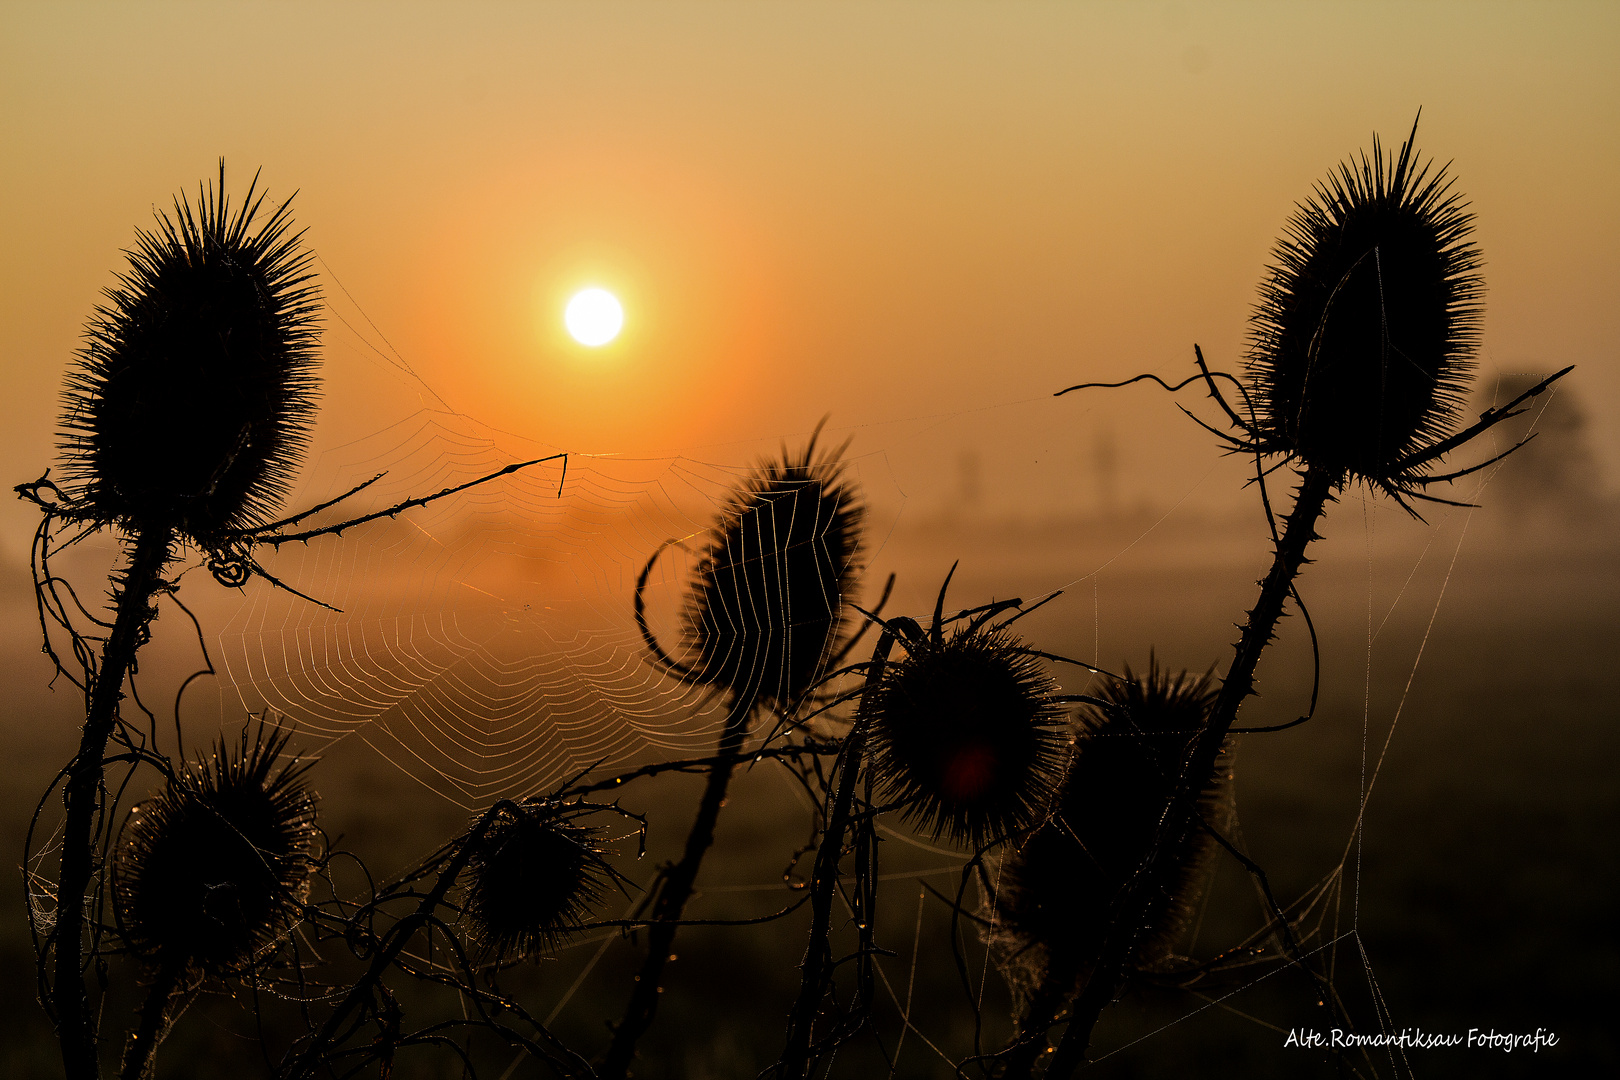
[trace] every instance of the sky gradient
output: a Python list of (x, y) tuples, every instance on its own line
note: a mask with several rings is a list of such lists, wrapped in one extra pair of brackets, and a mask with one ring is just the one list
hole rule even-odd
[[(1188, 372), (1195, 340), (1216, 365), (1236, 368), (1266, 256), (1296, 200), (1376, 131), (1396, 145), (1422, 107), (1419, 147), (1452, 168), (1476, 212), (1488, 290), (1481, 372), (1548, 370), (1571, 363), (1607, 479), (1620, 467), (1616, 176), (1620, 174), (1620, 12), (1611, 4), (681, 5), (5, 5), (0, 43), (0, 199), (9, 219), (0, 265), (0, 459), (17, 483), (50, 463), (62, 376), (94, 304), (152, 211), (211, 175), (221, 154), (235, 195), (256, 171), (275, 198), (293, 192), (329, 298), (321, 446), (368, 434), (430, 401), (367, 346), (384, 338), (443, 400), (483, 422), (570, 451), (734, 458), (758, 440), (805, 433), (823, 413), (863, 451), (889, 453), (908, 496), (947, 503), (971, 458), (1000, 510), (1084, 508), (1087, 493), (1031, 466), (1043, 457), (1082, 472), (1100, 439), (1115, 441), (1125, 490), (1180, 490), (1215, 457), (1210, 441), (1149, 391), (1034, 406), (1073, 381)], [(597, 352), (563, 336), (562, 303), (586, 283), (616, 290), (628, 311), (622, 339)], [(32, 515), (16, 504), (0, 512), (0, 542), (16, 554)]]

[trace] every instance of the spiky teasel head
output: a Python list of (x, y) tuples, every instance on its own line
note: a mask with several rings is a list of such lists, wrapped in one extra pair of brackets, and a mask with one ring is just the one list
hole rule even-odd
[(531, 800), (502, 807), (482, 834), (469, 834), (470, 851), (463, 879), (463, 914), (479, 944), (498, 958), (542, 956), (582, 923), (591, 908), (600, 902), (614, 874), (594, 842), (596, 830), (573, 823), (565, 808), (545, 800)]
[(1256, 439), (1266, 450), (1290, 454), (1339, 481), (1360, 479), (1380, 488), (1402, 490), (1401, 460), (1436, 443), (1448, 433), (1465, 396), (1482, 313), (1481, 256), (1469, 237), (1473, 218), (1444, 168), (1420, 161), (1413, 147), (1414, 130), (1397, 154), (1386, 156), (1375, 135), (1372, 153), (1342, 163), (1295, 212), (1275, 250), (1271, 269), (1254, 314), (1248, 366), (1256, 412)]
[(195, 206), (184, 196), (176, 198), (172, 215), (159, 213), (154, 231), (139, 230), (127, 267), (88, 326), (86, 344), (67, 383), (61, 444), (69, 493), (93, 518), (137, 531), (169, 527), (205, 548), (215, 548), (222, 534), (267, 521), (281, 502), (305, 445), (314, 410), (317, 292), (286, 202), (263, 217), (264, 196), (253, 183), (234, 212), (223, 191), (223, 163), (218, 188), (202, 190)]
[(289, 737), (260, 723), (251, 738), (247, 727), (235, 748), (220, 742), (212, 756), (176, 773), (162, 792), (134, 807), (120, 832), (112, 875), (115, 910), (122, 938), (135, 953), (157, 964), (223, 977), (249, 967), (299, 922), (316, 860), (312, 856), (317, 837), (315, 797), (303, 781), (311, 762), (280, 759)]
[(685, 623), (689, 676), (695, 681), (728, 689), (738, 697), (752, 697), (766, 704), (789, 704), (804, 694), (821, 674), (840, 634), (843, 602), (860, 571), (864, 506), (842, 463), (842, 447), (818, 459), (814, 434), (802, 454), (762, 462), (733, 494), (709, 535), (686, 606)]
[[(1085, 705), (1079, 715), (1076, 747), (1052, 805), (1054, 817), (1002, 861), (990, 941), (1008, 981), (1025, 1000), (1050, 972), (1071, 992), (1097, 956), (1107, 932), (1110, 904), (1147, 854), (1168, 807), (1183, 765), (1218, 693), (1210, 675), (1170, 674), (1153, 665), (1139, 678), (1130, 672), (1097, 695), (1108, 707)], [(1178, 841), (1159, 863), (1130, 967), (1150, 971), (1170, 956), (1197, 899), (1214, 842), (1185, 812), (1171, 807)], [(1196, 803), (1205, 821), (1222, 829), (1230, 808), (1228, 745)]]
[(1068, 740), (1061, 704), (1054, 699), (1057, 687), (1040, 662), (1009, 633), (972, 624), (948, 636), (936, 632), (905, 643), (906, 655), (890, 665), (867, 696), (873, 769), (887, 800), (908, 802), (907, 815), (928, 831), (977, 848), (989, 841), (1014, 835), (1039, 820), (1058, 778)]

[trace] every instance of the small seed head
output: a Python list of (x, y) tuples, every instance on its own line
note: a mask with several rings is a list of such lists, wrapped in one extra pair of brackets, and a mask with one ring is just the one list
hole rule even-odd
[(593, 841), (595, 831), (565, 819), (554, 804), (532, 801), (516, 805), (515, 812), (502, 812), (472, 845), (463, 881), (463, 914), (480, 944), (497, 958), (540, 956), (555, 948), (558, 942), (581, 924), (587, 914), (602, 898), (611, 872)]
[(250, 966), (299, 922), (315, 862), (311, 854), (317, 837), (315, 796), (301, 780), (310, 765), (293, 761), (276, 766), (288, 737), (259, 726), (251, 741), (246, 728), (236, 748), (219, 743), (212, 757), (176, 774), (161, 793), (133, 807), (119, 835), (112, 877), (115, 910), (121, 935), (132, 951), (152, 962), (216, 976), (229, 975)]
[(872, 766), (887, 800), (908, 800), (908, 817), (933, 834), (977, 847), (988, 841), (1013, 835), (1037, 821), (1052, 794), (1068, 742), (1061, 705), (1052, 699), (1057, 687), (1038, 659), (1027, 654), (1013, 635), (979, 628), (909, 643), (907, 655), (890, 665), (869, 695)]
[[(1071, 993), (1094, 963), (1109, 929), (1109, 909), (1116, 895), (1149, 851), (1197, 732), (1202, 728), (1217, 693), (1210, 677), (1162, 673), (1153, 665), (1142, 678), (1130, 674), (1097, 695), (1115, 708), (1083, 707), (1076, 747), (1053, 804), (1056, 816), (1002, 861), (991, 944), (1005, 976), (1023, 1003), (1052, 971)], [(1183, 810), (1171, 833), (1180, 838), (1159, 865), (1131, 965), (1134, 970), (1150, 970), (1166, 961), (1188, 923), (1213, 849), (1213, 840)], [(1230, 816), (1228, 747), (1196, 803), (1207, 822), (1221, 829)]]

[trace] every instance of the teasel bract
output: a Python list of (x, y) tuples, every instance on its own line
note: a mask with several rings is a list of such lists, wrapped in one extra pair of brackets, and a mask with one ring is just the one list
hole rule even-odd
[(541, 956), (581, 924), (585, 915), (600, 901), (613, 874), (594, 841), (595, 831), (570, 820), (565, 809), (547, 801), (531, 800), (512, 804), (483, 830), (468, 837), (471, 847), (463, 876), (463, 916), (477, 941), (498, 959)]
[(128, 266), (87, 328), (87, 342), (66, 389), (62, 447), (69, 496), (103, 523), (115, 523), (132, 532), (168, 527), (207, 550), (217, 545), (228, 533), (263, 523), (279, 506), (304, 450), (315, 407), (318, 296), (310, 271), (311, 257), (292, 228), (289, 200), (262, 217), (265, 196), (254, 181), (234, 213), (225, 194), (223, 162), (218, 187), (200, 191), (195, 206), (185, 197), (176, 198), (172, 215), (159, 214), (155, 230), (138, 230)]
[(987, 938), (998, 966), (1015, 994), (1015, 1009), (1025, 1030), (1042, 1028), (1074, 994), (1100, 954), (1114, 900), (1147, 854), (1166, 813), (1180, 818), (1173, 845), (1154, 866), (1128, 971), (1148, 973), (1165, 965), (1188, 924), (1216, 842), (1192, 817), (1195, 812), (1211, 829), (1224, 830), (1231, 820), (1231, 740), (1191, 801), (1173, 802), (1182, 771), (1216, 696), (1212, 676), (1166, 673), (1151, 664), (1146, 675), (1134, 676), (1128, 668), (1079, 711), (1076, 747), (1053, 802), (1051, 819), (1003, 858), (984, 914)]
[(1254, 314), (1248, 365), (1257, 439), (1266, 450), (1290, 454), (1310, 468), (1397, 492), (1411, 488), (1403, 463), (1449, 434), (1467, 391), (1482, 313), (1479, 250), (1469, 239), (1473, 219), (1446, 170), (1419, 160), (1410, 137), (1395, 155), (1386, 157), (1375, 135), (1371, 155), (1342, 163), (1297, 209), (1277, 247)]
[(802, 454), (761, 462), (726, 501), (702, 553), (684, 613), (684, 636), (692, 679), (765, 704), (790, 705), (814, 684), (838, 640), (843, 604), (860, 570), (864, 505), (843, 471), (842, 447), (819, 459), (815, 455), (818, 427)]
[(907, 817), (932, 834), (974, 847), (1017, 834), (1040, 819), (1059, 778), (1068, 737), (1055, 683), (1037, 659), (1011, 633), (971, 624), (945, 636), (937, 624), (930, 633), (900, 643), (906, 654), (888, 666), (863, 707), (869, 712), (872, 772), (886, 801), (903, 803)]

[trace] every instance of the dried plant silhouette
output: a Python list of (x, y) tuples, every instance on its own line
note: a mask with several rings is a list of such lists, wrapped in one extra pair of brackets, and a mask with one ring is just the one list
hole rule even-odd
[[(1570, 369), (1542, 381), (1503, 408), (1489, 410), (1473, 425), (1452, 433), (1477, 338), (1480, 254), (1468, 238), (1473, 223), (1442, 169), (1432, 170), (1415, 155), (1416, 124), (1396, 155), (1385, 155), (1375, 136), (1372, 154), (1341, 165), (1292, 218), (1255, 312), (1247, 382), (1221, 375), (1240, 389), (1245, 415), (1224, 400), (1216, 376), (1196, 351), (1202, 381), (1237, 430), (1219, 434), (1230, 452), (1254, 455), (1262, 491), (1267, 473), (1291, 465), (1300, 481), (1279, 534), (1273, 522), (1274, 557), (1203, 728), (1182, 767), (1171, 805), (1191, 805), (1210, 781), (1242, 702), (1253, 693), (1255, 668), (1294, 589), (1319, 520), (1337, 492), (1356, 482), (1387, 494), (1414, 515), (1410, 499), (1449, 502), (1426, 489), (1471, 474), (1505, 455), (1447, 472), (1435, 472), (1439, 462), (1497, 424)], [(1194, 823), (1173, 812), (1164, 816), (1146, 853), (1110, 905), (1107, 936), (1044, 1075), (1065, 1078), (1081, 1065), (1098, 1017), (1117, 992), (1138, 945), (1156, 879), (1181, 848)]]
[[(158, 749), (156, 726), (144, 733), (121, 712), (125, 683), (156, 616), (156, 601), (176, 591), (166, 572), (189, 549), (199, 553), (220, 583), (240, 586), (253, 574), (281, 586), (253, 557), (254, 547), (315, 539), (452, 494), (467, 484), (333, 525), (291, 532), (292, 527), (360, 490), (291, 517), (271, 520), (300, 461), (314, 413), (318, 296), (300, 234), (292, 231), (289, 200), (268, 211), (256, 177), (235, 211), (225, 193), (223, 162), (217, 185), (200, 189), (195, 202), (180, 196), (152, 231), (138, 231), (127, 269), (95, 314), (65, 394), (61, 451), (66, 473), (60, 486), (46, 475), (16, 491), (43, 511), (31, 558), (44, 647), (57, 669), (84, 692), (86, 716), (78, 753), (63, 771), (64, 820), (52, 912), (34, 912), (44, 925), (38, 951), (42, 997), (57, 1028), (65, 1072), (73, 1080), (99, 1076), (97, 1020), (89, 1005), (85, 976), (99, 965), (106, 860), (97, 851), (111, 841), (115, 805), (104, 782), (109, 741), (118, 743), (120, 763), (151, 765), (172, 778), (179, 773)], [(111, 621), (86, 610), (74, 589), (50, 569), (52, 555), (103, 529), (119, 535), (127, 554), (112, 579)], [(126, 883), (155, 881), (133, 859), (173, 859), (170, 843), (137, 824), (119, 867)], [(130, 883), (132, 944), (139, 950), (159, 913), (138, 897), (160, 895)], [(183, 958), (171, 948), (158, 966), (173, 983), (193, 964), (208, 969), (205, 955)], [(150, 809), (181, 828), (188, 816), (161, 802)], [(154, 1034), (164, 1027), (162, 995), (154, 993), (156, 1015), (141, 1025)], [(53, 644), (52, 628), (67, 635), (75, 672)], [(257, 743), (252, 766), (268, 768), (274, 752)], [(224, 765), (212, 782), (216, 797), (234, 781)], [(135, 1054), (137, 1075), (150, 1064), (150, 1050)]]
[(677, 925), (690, 898), (756, 708), (764, 705), (791, 713), (829, 667), (836, 668), (848, 646), (839, 641), (843, 602), (859, 571), (864, 508), (842, 469), (843, 446), (820, 458), (815, 455), (820, 424), (801, 453), (762, 463), (735, 493), (708, 537), (682, 619), (687, 656), (678, 660), (666, 654), (647, 625), (642, 592), (659, 553), (655, 552), (638, 579), (634, 610), (646, 644), (661, 666), (683, 680), (729, 694), (730, 703), (709, 777), (681, 859), (662, 873), (656, 885), (647, 953), (622, 1021), (617, 1026), (602, 1071), (611, 1080), (628, 1075), (638, 1040), (651, 1025)]
[[(1007, 626), (1058, 595), (1053, 594), (1028, 608), (1017, 598), (945, 614), (945, 600), (955, 566), (943, 582), (927, 630), (912, 617), (884, 620), (876, 613), (862, 613), (882, 630), (870, 662), (853, 667), (863, 678), (856, 715), (826, 782), (825, 826), (810, 881), (812, 913), (810, 935), (782, 1056), (766, 1075), (801, 1080), (869, 1024), (872, 1000), (878, 882), (877, 819), (884, 812), (901, 811), (933, 832), (976, 845), (975, 864), (987, 850), (1032, 827), (1055, 788), (1067, 739), (1058, 722), (1063, 702), (1096, 700), (1082, 695), (1059, 695), (1038, 660), (1074, 663), (1095, 673), (1095, 667), (1030, 649), (1008, 633)], [(841, 959), (834, 956), (831, 906), (842, 885), (841, 863), (846, 852), (853, 858), (853, 879), (844, 898), (858, 933), (854, 953)], [(840, 1007), (833, 986), (835, 969), (853, 960), (856, 985), (848, 1006)], [(906, 656), (892, 660), (897, 643)]]
[(541, 956), (582, 925), (591, 910), (600, 903), (614, 874), (596, 843), (596, 829), (574, 823), (561, 806), (533, 800), (517, 804), (515, 811), (500, 816), (469, 847), (461, 911), (475, 938), (499, 958)]
[[(1151, 664), (1146, 674), (1111, 681), (1079, 712), (1077, 746), (1052, 804), (1052, 814), (1024, 843), (1008, 852), (1000, 865), (994, 899), (981, 914), (992, 956), (1012, 991), (1020, 1032), (1042, 1035), (1089, 976), (1108, 928), (1110, 903), (1147, 854), (1166, 811), (1186, 819), (1176, 831), (1178, 845), (1155, 865), (1156, 880), (1146, 883), (1142, 926), (1125, 977), (1166, 969), (1186, 928), (1216, 846), (1210, 830), (1228, 830), (1230, 813), (1231, 739), (1191, 807), (1172, 803), (1179, 774), (1216, 698), (1212, 675), (1169, 674)], [(1030, 1066), (1045, 1039), (1023, 1039), (1005, 1065), (1011, 1071)]]
[(868, 701), (873, 768), (882, 798), (906, 806), (905, 815), (936, 838), (944, 836), (973, 848), (1019, 833), (1043, 817), (1055, 786), (1068, 739), (1056, 685), (1037, 658), (1029, 654), (1011, 634), (974, 622), (946, 636), (937, 625), (923, 638), (900, 642), (907, 655), (890, 665)]
[(302, 780), (312, 763), (280, 760), (288, 737), (259, 725), (251, 737), (245, 728), (238, 747), (217, 746), (211, 758), (174, 774), (160, 794), (132, 808), (118, 836), (111, 882), (119, 936), (148, 966), (151, 987), (136, 1030), (130, 1036), (122, 1075), (131, 1080), (145, 1076), (172, 1014), (174, 999), (202, 977), (225, 978), (248, 970), (301, 920), (316, 862), (316, 800)]
[[(124, 696), (163, 599), (176, 605), (180, 567), (200, 563), (222, 585), (285, 589), (258, 553), (336, 535), (467, 490), (564, 455), (528, 461), (332, 524), (315, 523), (380, 477), (302, 512), (279, 517), (315, 422), (319, 294), (287, 201), (271, 207), (255, 181), (234, 209), (220, 178), (142, 232), (67, 381), (60, 482), (47, 475), (16, 490), (42, 512), (31, 555), (43, 647), (86, 704), (79, 750), (44, 795), (62, 785), (63, 827), (37, 850), (32, 830), (25, 851), (41, 991), (70, 1080), (101, 1075), (106, 981), (132, 967), (141, 1004), (120, 1048), (125, 1080), (153, 1076), (160, 1043), (204, 988), (226, 988), (293, 1023), (262, 1039), (269, 1071), (286, 1080), (426, 1068), (511, 1077), (518, 1068), (582, 1080), (624, 1080), (643, 1062), (680, 927), (755, 925), (806, 913), (807, 933), (770, 1078), (830, 1076), (841, 1049), (869, 1036), (896, 1075), (899, 1057), (879, 1033), (880, 907), (883, 830), (961, 853), (956, 895), (930, 889), (950, 915), (949, 959), (972, 1020), (972, 1054), (950, 1064), (956, 1075), (1061, 1080), (1083, 1067), (1101, 1013), (1133, 987), (1185, 990), (1236, 975), (1288, 971), (1336, 1024), (1352, 1022), (1298, 924), (1305, 901), (1284, 906), (1233, 833), (1234, 738), (1307, 723), (1317, 702), (1292, 724), (1239, 728), (1238, 715), (1290, 599), (1319, 647), (1296, 584), (1327, 507), (1357, 484), (1416, 514), (1419, 503), (1455, 504), (1440, 489), (1493, 463), (1446, 464), (1570, 369), (1538, 381), (1463, 425), (1483, 296), (1471, 217), (1446, 172), (1416, 154), (1415, 128), (1396, 153), (1373, 149), (1337, 167), (1291, 217), (1261, 287), (1243, 376), (1213, 370), (1195, 345), (1197, 374), (1167, 390), (1204, 389), (1229, 429), (1193, 418), (1254, 464), (1254, 483), (1271, 529), (1271, 562), (1224, 673), (1111, 672), (1028, 643), (1014, 624), (1061, 594), (946, 609), (953, 566), (926, 612), (886, 615), (893, 575), (869, 611), (854, 605), (867, 559), (865, 506), (842, 447), (818, 449), (821, 432), (744, 472), (697, 545), (672, 647), (660, 641), (646, 610), (647, 584), (673, 540), (653, 551), (638, 575), (630, 607), (649, 663), (704, 708), (725, 703), (714, 752), (603, 774), (600, 761), (557, 785), (486, 803), (438, 847), (393, 876), (382, 876), (318, 827), (309, 760), (290, 753), (292, 735), (266, 714), (187, 764), (176, 700), (173, 736)], [(738, 768), (781, 766), (808, 808), (809, 842), (788, 854), (780, 909), (749, 919), (687, 917)], [(510, 972), (544, 979), (542, 962), (591, 934), (633, 941), (636, 968), (601, 1045), (572, 1047), (531, 1011)], [(632, 784), (672, 773), (703, 777), (704, 787), (679, 856), (638, 888), (615, 861), (661, 826), (623, 802)], [(1183, 955), (1192, 912), (1214, 864), (1230, 855), (1263, 896), (1263, 926), (1210, 959)], [(124, 545), (105, 614), (85, 606), (51, 559), (97, 531)], [(985, 1033), (984, 976), (968, 970), (972, 928), (1012, 992), (1011, 1034)], [(1292, 506), (1277, 520), (1267, 480), (1286, 467), (1298, 478)], [(1085, 671), (1088, 693), (1061, 693), (1056, 665)], [(140, 770), (153, 793), (120, 817), (121, 800)], [(633, 904), (620, 918), (599, 910), (619, 893)], [(914, 1029), (908, 990), (899, 1039)]]

